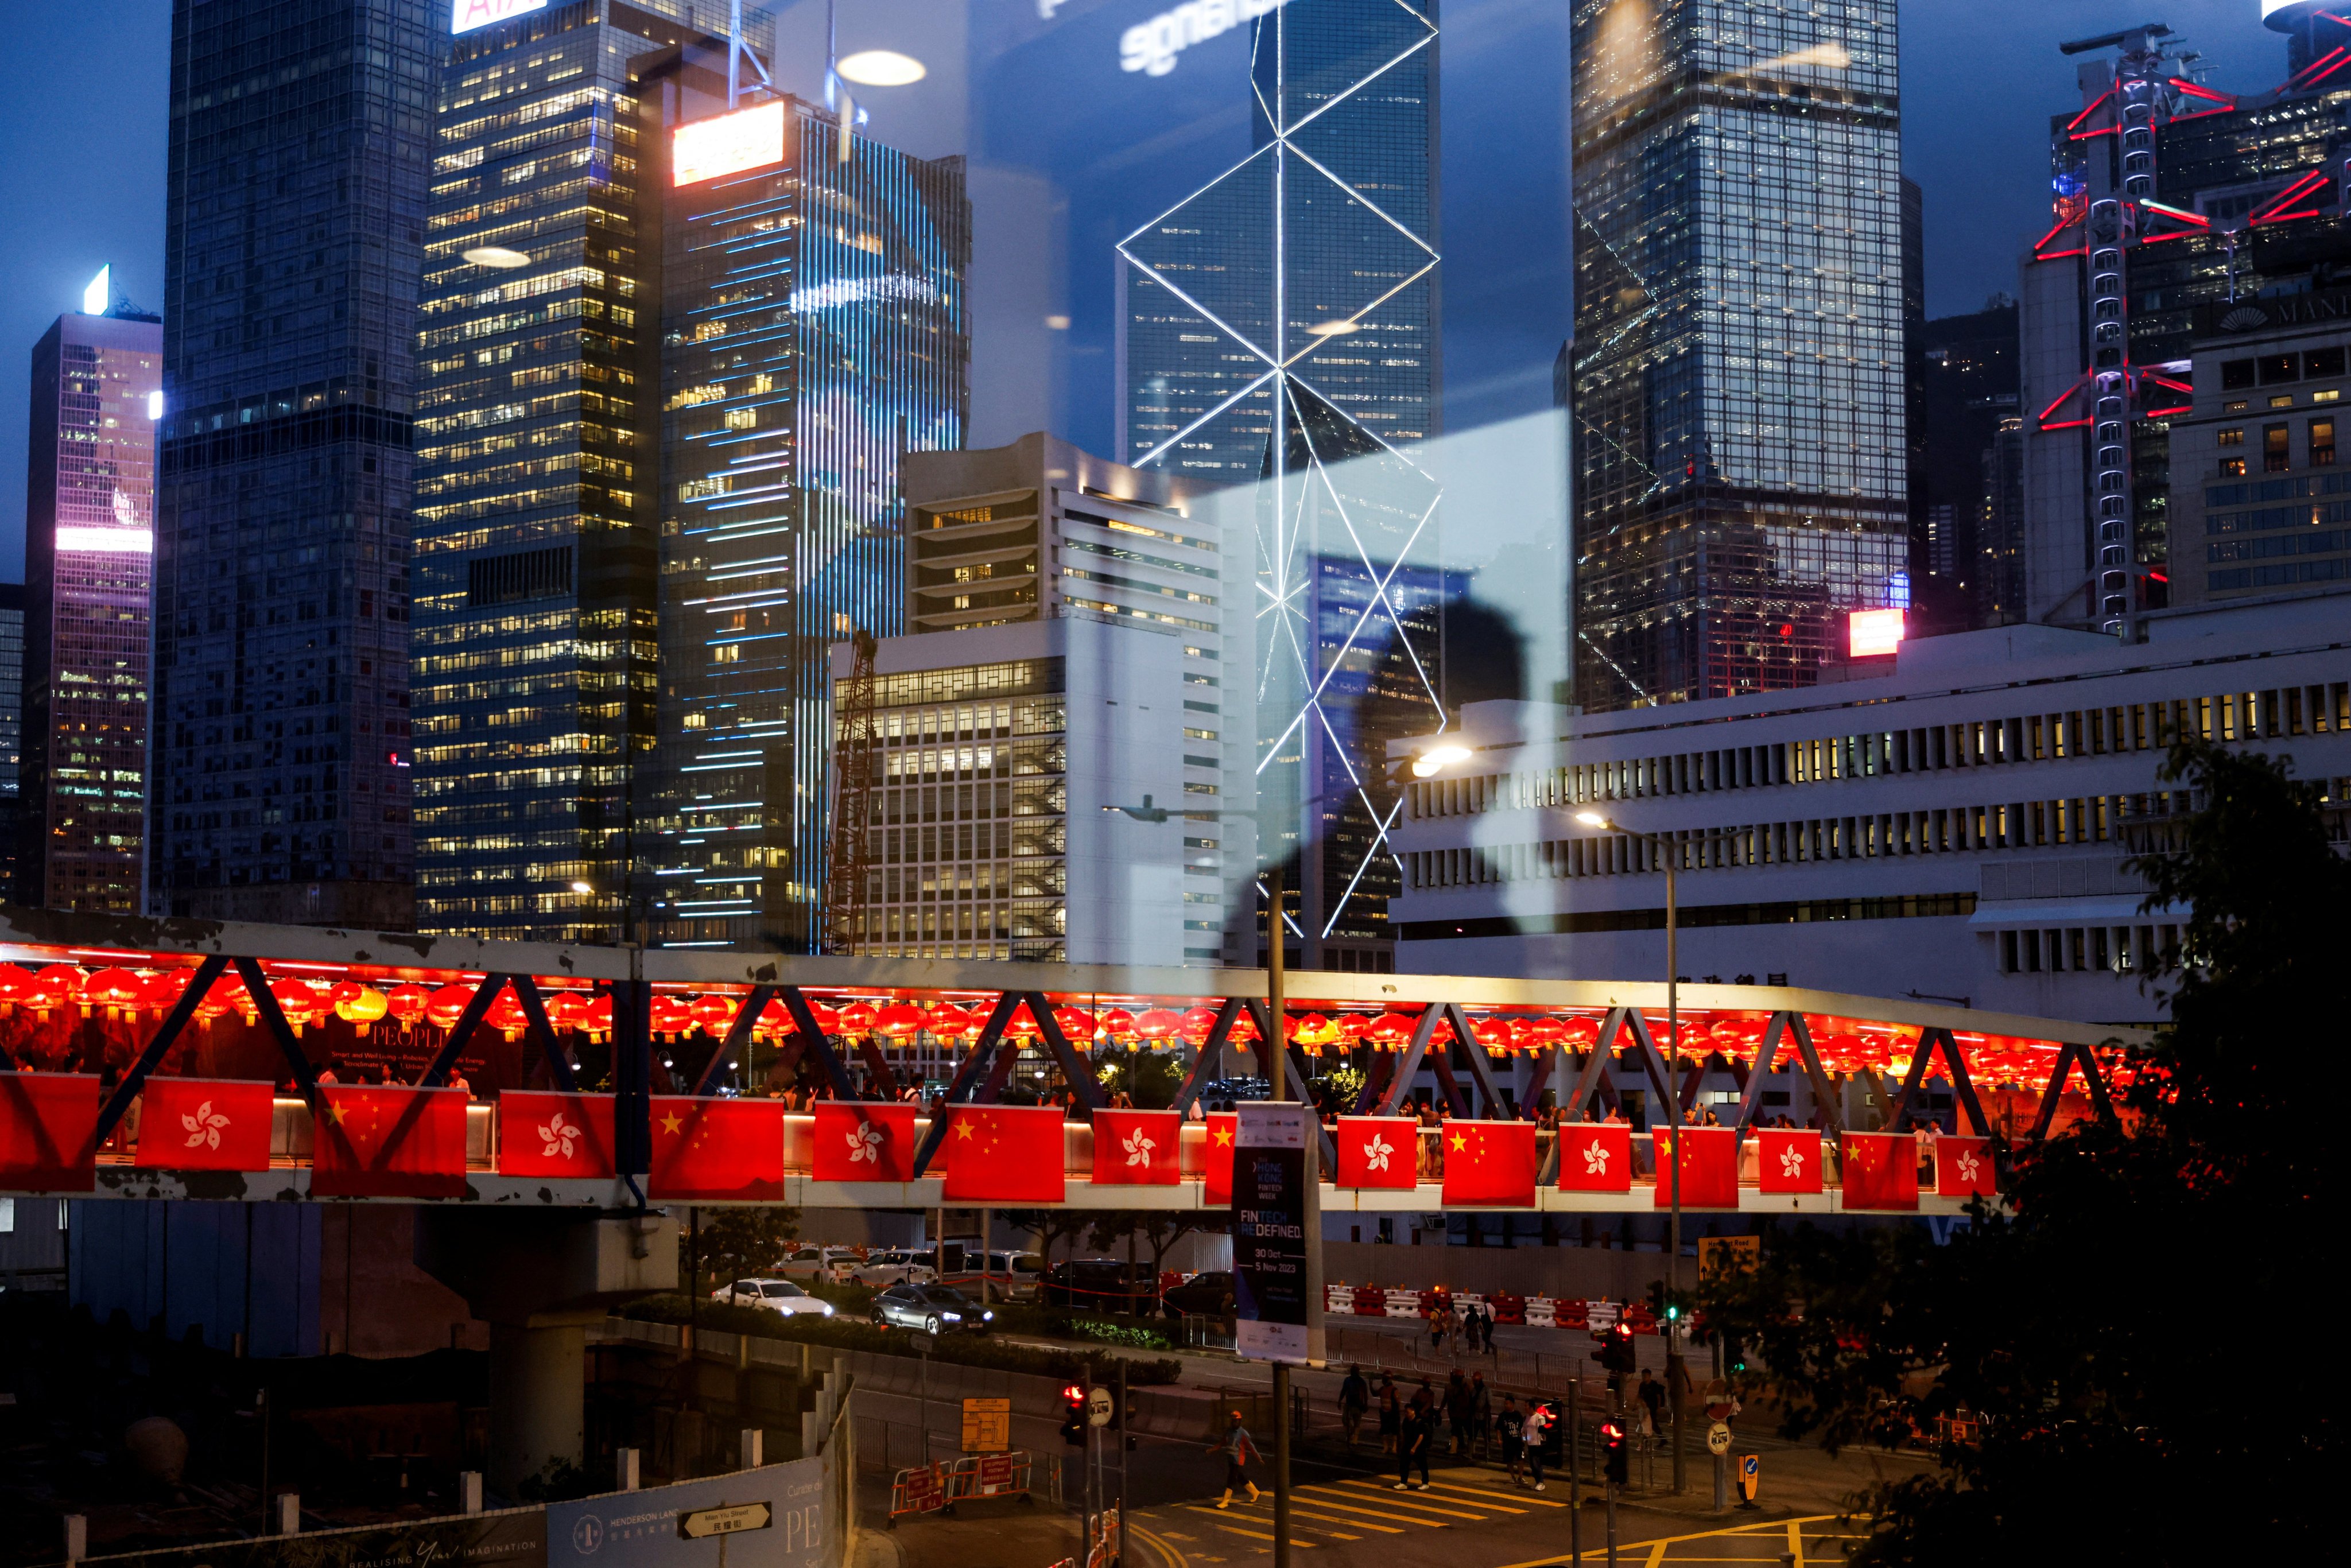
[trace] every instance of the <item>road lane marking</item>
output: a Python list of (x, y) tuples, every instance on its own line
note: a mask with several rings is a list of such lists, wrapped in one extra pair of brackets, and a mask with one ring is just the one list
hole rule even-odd
[[(1242, 1529), (1229, 1524), (1218, 1523), (1214, 1527), (1229, 1533), (1267, 1542), (1273, 1542), (1276, 1538), (1271, 1534)], [(1318, 1543), (1300, 1539), (1292, 1541), (1291, 1544), (1309, 1549), (1318, 1549)]]
[(1432, 1481), (1432, 1488), (1450, 1491), (1467, 1493), (1473, 1496), (1496, 1498), (1524, 1506), (1505, 1509), (1501, 1511), (1523, 1511), (1525, 1507), (1540, 1507), (1561, 1508), (1569, 1506), (1565, 1503), (1516, 1493), (1502, 1493), (1489, 1490), (1466, 1487), (1455, 1483)]
[[(1214, 1505), (1185, 1504), (1187, 1509), (1217, 1516), (1220, 1520), (1231, 1517), (1233, 1510), (1217, 1510)], [(1257, 1522), (1269, 1524), (1272, 1522), (1270, 1517), (1244, 1511), (1241, 1516)], [(1314, 1532), (1339, 1536), (1343, 1533), (1334, 1530), (1324, 1529)], [(1343, 1539), (1360, 1540), (1361, 1536), (1343, 1535)], [(1231, 1528), (1219, 1522), (1218, 1528)], [(1343, 1521), (1339, 1522), (1354, 1522)], [(1297, 1533), (1294, 1526), (1293, 1532)]]
[(1188, 1560), (1183, 1552), (1160, 1536), (1130, 1520), (1127, 1528), (1160, 1553), (1170, 1568), (1189, 1568)]
[[(1412, 1500), (1426, 1496), (1425, 1491), (1418, 1493), (1406, 1492), (1405, 1497), (1395, 1499), (1395, 1505), (1422, 1510), (1433, 1513), (1447, 1514), (1456, 1518), (1482, 1521), (1487, 1518), (1487, 1514), (1463, 1511), (1457, 1509), (1441, 1508), (1433, 1503)], [(1349, 1480), (1342, 1485), (1377, 1490), (1380, 1483)]]
[(1383, 1507), (1375, 1509), (1360, 1505), (1368, 1500), (1356, 1493), (1347, 1492), (1331, 1496), (1319, 1496), (1313, 1500), (1321, 1506), (1338, 1508), (1348, 1511), (1367, 1513), (1375, 1518), (1391, 1517), (1411, 1524), (1439, 1528), (1449, 1527), (1447, 1519), (1429, 1517), (1433, 1514), (1445, 1514), (1454, 1518), (1482, 1521), (1482, 1515), (1455, 1513), (1451, 1511), (1436, 1509), (1429, 1505), (1405, 1501), (1403, 1498), (1379, 1498)]
[[(1773, 1523), (1759, 1526), (1752, 1524), (1664, 1538), (1659, 1541), (1628, 1542), (1620, 1547), (1620, 1552), (1640, 1547), (1668, 1546), (1686, 1542), (1733, 1538), (1761, 1539), (1762, 1531), (1778, 1529)], [(1790, 1535), (1799, 1543), (1798, 1563), (1806, 1561), (1802, 1555), (1800, 1527), (1839, 1520), (1839, 1515), (1819, 1515), (1785, 1521)], [(1500, 1566), (1504, 1568), (1556, 1568), (1569, 1560), (1565, 1554), (1555, 1554), (1542, 1558)], [(1596, 1554), (1588, 1550), (1586, 1556)]]

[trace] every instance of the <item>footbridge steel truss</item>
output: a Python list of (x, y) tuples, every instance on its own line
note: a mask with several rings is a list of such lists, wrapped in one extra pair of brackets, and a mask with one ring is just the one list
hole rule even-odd
[[(69, 1170), (60, 1184), (28, 1186), (0, 1174), (0, 1191), (133, 1199), (413, 1202), (615, 1210), (646, 1207), (657, 1080), (679, 1094), (728, 1098), (755, 1046), (768, 1051), (768, 1082), (796, 1074), (831, 1100), (897, 1100), (907, 1019), (954, 1021), (960, 1056), (946, 1090), (918, 1115), (913, 1180), (819, 1182), (810, 1173), (806, 1128), (787, 1133), (784, 1201), (797, 1206), (931, 1208), (946, 1201), (935, 1159), (957, 1114), (1000, 1100), (1020, 1064), (1051, 1064), (1073, 1095), (1065, 1133), (1066, 1207), (1207, 1208), (1202, 1123), (1186, 1124), (1186, 1180), (1168, 1186), (1092, 1185), (1091, 1115), (1107, 1105), (1096, 1065), (1141, 1049), (1189, 1052), (1173, 1108), (1188, 1113), (1224, 1073), (1231, 1050), (1252, 1050), (1273, 1034), (1263, 972), (792, 956), (743, 950), (570, 946), (212, 922), (119, 919), (0, 906), (0, 1173), (22, 1170), (29, 1084), (79, 1073), (99, 1110), (89, 1147), (45, 1151)], [(1836, 1138), (1852, 1089), (1882, 1131), (1921, 1121), (1929, 1081), (1947, 1082), (1961, 1129), (2009, 1149), (2047, 1136), (2078, 1074), (2081, 1113), (2109, 1119), (2139, 1031), (1794, 988), (1698, 985), (1678, 988), (1684, 1052), (1677, 1096), (1669, 1091), (1664, 985), (1302, 971), (1286, 982), (1290, 1070), (1304, 1082), (1338, 1051), (1363, 1076), (1348, 1113), (1393, 1115), (1405, 1107), (1424, 1066), (1453, 1118), (1528, 1121), (1548, 1090), (1569, 1114), (1615, 1109), (1614, 1061), (1689, 1117), (1708, 1071), (1734, 1080), (1739, 1133), (1759, 1124), (1770, 1075), (1788, 1063), (1810, 1082), (1821, 1131)], [(386, 1083), (438, 1088), (474, 1061), (463, 1196), (346, 1198), (313, 1195), (309, 1153), (323, 1069), (363, 1050), (386, 1064)], [(277, 1083), (268, 1165), (231, 1174), (139, 1158), (128, 1134), (143, 1093), (161, 1077), (250, 1081), (266, 1075)], [(612, 1177), (570, 1181), (503, 1175), (499, 1092), (534, 1088), (580, 1093), (583, 1060), (612, 1106)], [(1586, 1213), (1650, 1208), (1649, 1185), (1614, 1195), (1555, 1190), (1548, 1149), (1536, 1210)], [(1325, 1190), (1324, 1207), (1398, 1213), (1440, 1207), (1438, 1183), (1425, 1176), (1413, 1190)], [(1740, 1185), (1740, 1210), (1836, 1212), (1839, 1189), (1798, 1197)], [(1513, 1054), (1530, 1059), (1523, 1088), (1502, 1082)], [(1965, 1204), (1921, 1194), (1920, 1212), (1959, 1212)], [(900, 1028), (874, 1027), (860, 1009), (896, 1010)], [(2005, 1121), (1986, 1107), (1986, 1083), (2009, 1099)]]

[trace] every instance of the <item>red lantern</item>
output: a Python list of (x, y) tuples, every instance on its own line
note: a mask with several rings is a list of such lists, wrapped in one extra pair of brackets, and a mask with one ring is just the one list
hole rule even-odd
[(1217, 1009), (1206, 1007), (1194, 1007), (1182, 1014), (1179, 1023), (1179, 1033), (1185, 1040), (1196, 1046), (1203, 1044), (1213, 1028)]
[(433, 991), (428, 998), (425, 1012), (427, 1021), (435, 1027), (445, 1030), (453, 1028), (474, 995), (475, 987), (460, 984), (444, 985)]
[(1163, 1008), (1151, 1008), (1134, 1019), (1134, 1032), (1139, 1039), (1155, 1042), (1174, 1038), (1184, 1028), (1184, 1020), (1181, 1015)]
[(559, 990), (547, 998), (545, 1008), (550, 1030), (559, 1035), (580, 1029), (589, 1005), (588, 999), (579, 991)]
[(49, 965), (33, 975), (27, 1004), (35, 1009), (45, 1022), (52, 1010), (80, 1000), (83, 980), (82, 971), (71, 965)]
[(163, 970), (148, 977), (141, 982), (136, 1007), (141, 1009), (166, 1012), (180, 1000), (193, 980), (192, 970)]
[(984, 1026), (985, 1019), (950, 1004), (940, 1004), (926, 1016), (926, 1028), (935, 1038), (944, 1041), (975, 1037)]
[(739, 1006), (736, 998), (718, 993), (708, 993), (695, 999), (690, 1006), (689, 1014), (693, 1023), (714, 1040), (723, 1039), (733, 1021)]
[(895, 1002), (882, 1008), (876, 1015), (876, 1026), (881, 1033), (893, 1040), (904, 1040), (922, 1031), (926, 1021), (923, 1009), (905, 1002)]
[(484, 1020), (488, 1026), (498, 1030), (507, 1040), (511, 1041), (518, 1038), (527, 1027), (527, 1019), (518, 997), (510, 985), (502, 988), (486, 1010)]
[(612, 1030), (612, 1001), (609, 993), (596, 995), (587, 1001), (580, 1016), (580, 1026), (590, 1035), (591, 1040), (600, 1041), (609, 1037)]
[(1007, 1037), (1033, 1040), (1042, 1032), (1024, 1000), (1015, 1010), (1003, 1031)]
[(1525, 1040), (1530, 1050), (1558, 1046), (1567, 1036), (1567, 1027), (1562, 1020), (1549, 1017), (1542, 1017), (1528, 1023)]
[(1100, 1014), (1098, 1024), (1100, 1033), (1103, 1036), (1123, 1040), (1134, 1038), (1137, 1021), (1134, 1014), (1123, 1009), (1113, 1008)]
[(307, 981), (287, 977), (272, 983), (268, 990), (298, 1039), (308, 1025), (319, 1020), (325, 1011), (325, 1000)]
[(1417, 1021), (1408, 1015), (1394, 1012), (1383, 1012), (1365, 1032), (1376, 1048), (1391, 1051), (1400, 1049), (1410, 1040)]
[(116, 966), (96, 971), (86, 983), (84, 994), (89, 1006), (104, 1007), (110, 1019), (119, 1019), (124, 1009), (136, 1007), (141, 990), (141, 979), (131, 971)]
[(856, 1001), (841, 1008), (838, 1016), (838, 1031), (843, 1035), (855, 1036), (871, 1034), (877, 1029), (880, 1016), (879, 1010), (869, 1002)]
[(430, 993), (421, 986), (410, 984), (401, 986), (390, 993), (388, 999), (390, 1012), (392, 1018), (404, 1028), (412, 1028), (426, 1015), (430, 1006)]
[(1074, 1045), (1082, 1046), (1091, 1042), (1099, 1031), (1097, 1020), (1092, 1014), (1076, 1007), (1063, 1006), (1053, 1009), (1052, 1017), (1065, 1037)]
[(4, 1015), (18, 1005), (27, 1005), (34, 989), (31, 975), (16, 964), (0, 965), (0, 1015)]
[(693, 1023), (690, 1006), (684, 998), (671, 995), (656, 993), (652, 998), (649, 1010), (650, 1030), (657, 1038), (669, 1039), (685, 1031)]

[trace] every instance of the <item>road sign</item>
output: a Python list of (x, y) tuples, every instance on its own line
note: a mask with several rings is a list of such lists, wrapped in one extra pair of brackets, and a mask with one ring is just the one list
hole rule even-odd
[(1746, 1502), (1751, 1504), (1755, 1500), (1760, 1484), (1760, 1455), (1746, 1454), (1737, 1457), (1738, 1482)]
[(1731, 1445), (1732, 1437), (1731, 1428), (1726, 1424), (1719, 1421), (1711, 1425), (1707, 1435), (1707, 1445), (1710, 1453), (1719, 1456), (1727, 1454)]
[(967, 1397), (962, 1402), (962, 1451), (968, 1453), (993, 1453), (1009, 1449), (1009, 1398), (983, 1398)]
[(739, 1505), (725, 1505), (679, 1515), (678, 1527), (681, 1539), (696, 1540), (772, 1528), (773, 1521), (771, 1506), (764, 1501)]
[(1760, 1237), (1750, 1236), (1704, 1237), (1698, 1240), (1699, 1272), (1702, 1277), (1719, 1269), (1729, 1273), (1752, 1272), (1760, 1263)]
[(1087, 1418), (1090, 1426), (1096, 1427), (1106, 1427), (1111, 1421), (1113, 1410), (1113, 1396), (1107, 1387), (1094, 1386), (1087, 1393)]
[(1731, 1393), (1729, 1385), (1725, 1380), (1718, 1378), (1708, 1382), (1703, 1398), (1705, 1413), (1710, 1421), (1724, 1422), (1738, 1412), (1739, 1403)]

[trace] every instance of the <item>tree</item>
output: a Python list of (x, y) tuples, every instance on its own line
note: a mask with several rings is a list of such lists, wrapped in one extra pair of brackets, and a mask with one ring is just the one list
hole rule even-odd
[[(1228, 1221), (1225, 1211), (1186, 1210), (1093, 1210), (1088, 1218), (1087, 1230), (1089, 1244), (1100, 1251), (1110, 1251), (1118, 1240), (1139, 1241), (1150, 1249), (1152, 1279), (1155, 1281), (1166, 1256), (1177, 1243), (1191, 1234), (1221, 1230)], [(1128, 1310), (1132, 1314), (1138, 1303), (1131, 1292)], [(1129, 1260), (1133, 1261), (1133, 1247), (1129, 1247)]]
[(2101, 1562), (2166, 1564), (2320, 1553), (2320, 1512), (2342, 1458), (2341, 1422), (2316, 1382), (2283, 1364), (2297, 1304), (2325, 1305), (2311, 1291), (2312, 1253), (2344, 1192), (2339, 1156), (2310, 1113), (2315, 1056), (2351, 1016), (2351, 867), (2333, 850), (2316, 791), (2293, 779), (2287, 763), (2193, 741), (2174, 747), (2165, 781), (2190, 785), (2195, 806), (2169, 841), (2132, 862), (2154, 891), (2144, 912), (2189, 906), (2183, 946), (2151, 981), (2167, 991), (2171, 1019), (2134, 1067), (2120, 1124), (2086, 1121), (2041, 1148), (2018, 1150), (2006, 1213), (1984, 1207), (1942, 1248), (1916, 1227), (1870, 1226), (1834, 1236), (1808, 1227), (1767, 1234), (1761, 1266), (1750, 1275), (1710, 1274), (1699, 1286), (1707, 1323), (1749, 1344), (1788, 1436), (1818, 1434), (1830, 1444), (1895, 1440), (1959, 1415), (1976, 1423), (1942, 1437), (1935, 1470), (1878, 1487), (1855, 1500), (1876, 1522), (1852, 1559), (1861, 1564)]
[(783, 1261), (798, 1235), (798, 1210), (767, 1206), (701, 1211), (695, 1233), (694, 1281), (689, 1292), (697, 1296), (725, 1281), (754, 1276)]

